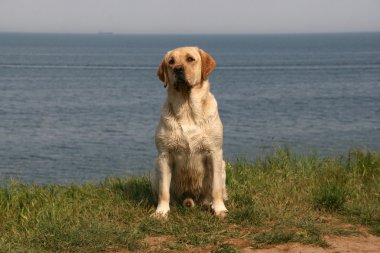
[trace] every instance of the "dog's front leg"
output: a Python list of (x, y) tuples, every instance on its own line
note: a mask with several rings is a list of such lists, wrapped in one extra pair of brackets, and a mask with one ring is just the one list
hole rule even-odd
[(166, 218), (170, 209), (169, 205), (170, 199), (170, 190), (171, 174), (169, 154), (160, 154), (156, 161), (156, 169), (158, 184), (158, 192), (157, 190), (158, 198), (158, 204), (156, 210), (154, 214), (154, 217), (159, 218)]
[(223, 164), (223, 156), (222, 151), (221, 149), (211, 153), (212, 165), (213, 180), (212, 183), (212, 206), (213, 210), (217, 216), (224, 217), (228, 211), (225, 206), (223, 199), (223, 194), (225, 182), (222, 181), (226, 179), (225, 178), (223, 172), (224, 167)]

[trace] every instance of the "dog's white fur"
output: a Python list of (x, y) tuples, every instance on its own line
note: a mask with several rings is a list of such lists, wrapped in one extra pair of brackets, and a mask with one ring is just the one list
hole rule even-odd
[[(155, 162), (155, 166), (151, 174), (151, 180), (153, 191), (157, 201), (157, 208), (153, 216), (158, 217), (166, 217), (170, 209), (169, 204), (171, 198), (182, 201), (185, 206), (192, 207), (197, 203), (211, 207), (217, 216), (224, 216), (227, 211), (224, 201), (227, 197), (225, 182), (225, 163), (223, 159), (222, 143), (223, 137), (223, 128), (218, 112), (216, 100), (210, 92), (210, 84), (207, 77), (213, 70), (216, 64), (212, 57), (202, 50), (196, 47), (176, 48), (166, 54), (157, 72), (158, 77), (162, 80), (167, 88), (167, 98), (163, 106), (159, 123), (156, 131), (155, 138), (158, 156)], [(177, 67), (183, 69), (182, 76), (174, 71)]]

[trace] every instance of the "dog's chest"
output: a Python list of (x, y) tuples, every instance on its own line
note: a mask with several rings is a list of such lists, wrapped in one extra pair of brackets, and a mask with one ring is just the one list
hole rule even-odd
[(207, 133), (207, 130), (205, 126), (201, 126), (193, 123), (186, 123), (188, 122), (177, 125), (179, 126), (171, 133), (170, 141), (172, 145), (174, 151), (195, 153), (200, 152), (208, 151), (210, 148), (210, 144), (209, 137)]

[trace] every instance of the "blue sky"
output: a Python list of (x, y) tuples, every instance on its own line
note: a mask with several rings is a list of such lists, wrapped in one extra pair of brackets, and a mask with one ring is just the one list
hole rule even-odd
[(283, 33), (334, 32), (353, 32), (380, 31), (380, 0), (234, 0), (194, 0), (190, 1), (172, 0), (0, 0), (0, 32), (49, 32), (90, 33), (103, 32), (126, 33)]

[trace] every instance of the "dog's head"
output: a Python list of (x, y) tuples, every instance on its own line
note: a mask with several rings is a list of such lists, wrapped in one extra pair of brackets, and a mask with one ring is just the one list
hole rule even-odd
[(172, 85), (177, 91), (181, 85), (185, 85), (186, 87), (191, 88), (201, 83), (208, 78), (208, 77), (214, 69), (216, 65), (215, 60), (211, 56), (201, 49), (197, 47), (182, 47), (170, 51), (165, 55), (157, 71), (157, 74), (160, 80), (164, 83), (164, 88), (168, 85)]

